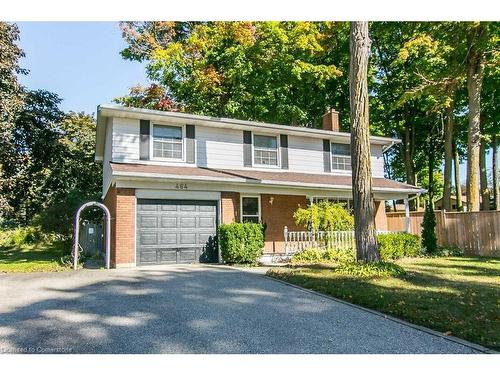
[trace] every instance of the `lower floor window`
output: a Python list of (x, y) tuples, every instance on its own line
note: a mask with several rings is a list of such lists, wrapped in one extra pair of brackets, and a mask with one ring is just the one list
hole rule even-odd
[(241, 222), (249, 222), (260, 223), (260, 201), (259, 197), (241, 197)]

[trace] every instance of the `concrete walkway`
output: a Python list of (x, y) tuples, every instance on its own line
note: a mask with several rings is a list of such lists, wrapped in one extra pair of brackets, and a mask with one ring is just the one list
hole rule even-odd
[(218, 266), (194, 266), (187, 265), (114, 270), (84, 270), (73, 272), (0, 275), (0, 353), (30, 352), (43, 353), (304, 353), (478, 353), (473, 347), (442, 338), (369, 312), (266, 278), (257, 271), (247, 271)]

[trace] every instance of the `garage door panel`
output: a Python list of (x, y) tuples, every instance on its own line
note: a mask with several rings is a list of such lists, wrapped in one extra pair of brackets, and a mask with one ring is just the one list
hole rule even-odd
[(177, 221), (178, 221), (176, 217), (172, 217), (162, 216), (161, 219), (161, 227), (164, 228), (177, 228)]
[(153, 232), (154, 233), (142, 232), (140, 234), (140, 242), (139, 240), (140, 245), (156, 245), (158, 244), (157, 233)]
[(159, 263), (168, 264), (173, 263), (177, 263), (177, 250), (167, 249), (166, 249), (159, 251), (160, 255)]
[(141, 215), (139, 217), (139, 223), (141, 228), (157, 228), (158, 224), (158, 216)]
[(181, 217), (180, 220), (180, 228), (196, 228), (196, 218), (194, 217)]
[(176, 205), (170, 204), (172, 205), (160, 205), (161, 212), (162, 211), (177, 211), (178, 209), (177, 205)]
[(179, 249), (178, 256), (178, 261), (181, 262), (196, 262), (198, 257), (197, 258), (197, 253), (196, 249), (193, 249), (185, 248), (183, 249)]
[(140, 252), (139, 261), (142, 264), (154, 264), (158, 263), (157, 257), (157, 253), (156, 249), (152, 249), (148, 250), (149, 249), (144, 249)]
[(159, 245), (175, 245), (177, 242), (177, 234), (175, 233), (160, 233), (160, 241)]
[(157, 205), (153, 204), (142, 204), (141, 207), (141, 211), (157, 211), (158, 208)]
[(198, 227), (201, 228), (207, 228), (211, 229), (216, 227), (215, 217), (200, 217), (198, 223)]
[(137, 199), (137, 242), (138, 264), (147, 264), (190, 263), (203, 261), (205, 262), (216, 261), (217, 248), (216, 235), (217, 213), (217, 204), (213, 201)]

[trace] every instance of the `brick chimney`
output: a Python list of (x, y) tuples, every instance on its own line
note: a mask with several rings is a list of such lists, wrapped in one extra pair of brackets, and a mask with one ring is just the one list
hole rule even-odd
[(334, 109), (330, 109), (323, 115), (322, 120), (322, 129), (324, 130), (328, 130), (336, 132), (340, 132), (339, 116), (339, 112), (338, 112)]

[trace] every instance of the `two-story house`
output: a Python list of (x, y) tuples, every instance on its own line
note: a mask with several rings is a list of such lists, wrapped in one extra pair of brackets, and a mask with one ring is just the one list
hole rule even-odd
[[(351, 202), (351, 175), (350, 134), (339, 131), (338, 113), (330, 110), (323, 118), (323, 129), (317, 129), (194, 115), (186, 113), (166, 112), (109, 105), (100, 105), (97, 117), (96, 160), (103, 163), (103, 198), (112, 215), (111, 262), (115, 267), (154, 264), (208, 261), (219, 261), (218, 254), (212, 250), (218, 224), (236, 221), (262, 222), (265, 226), (265, 253), (281, 253), (284, 245), (283, 229), (298, 230), (292, 216), (299, 206), (306, 207), (309, 202), (322, 199)], [(376, 207), (376, 225), (379, 230), (386, 230), (385, 200), (404, 199), (421, 192), (419, 188), (384, 178), (384, 150), (400, 140), (373, 136), (370, 138), (372, 158), (373, 190)]]

